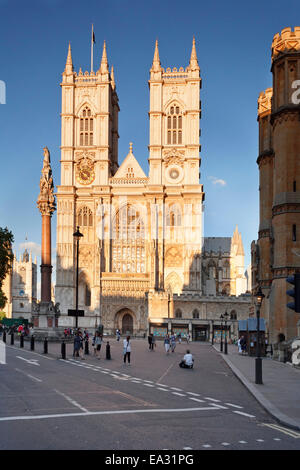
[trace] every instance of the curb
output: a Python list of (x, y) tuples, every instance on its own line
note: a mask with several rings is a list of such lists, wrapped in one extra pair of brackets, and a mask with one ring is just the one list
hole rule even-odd
[[(262, 393), (258, 390), (256, 386), (249, 382), (249, 381), (236, 366), (233, 365), (229, 359), (222, 354), (223, 359), (234, 374), (240, 381), (248, 390), (254, 397), (261, 406), (277, 421), (282, 424), (298, 431), (300, 430), (300, 424), (296, 421), (284, 414), (274, 405), (268, 400), (264, 397)], [(214, 349), (219, 353), (219, 352), (214, 345)]]

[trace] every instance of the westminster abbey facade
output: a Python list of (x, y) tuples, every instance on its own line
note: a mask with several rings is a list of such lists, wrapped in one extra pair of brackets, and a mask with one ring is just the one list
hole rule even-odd
[(118, 157), (118, 119), (119, 107), (113, 68), (109, 68), (105, 42), (100, 67), (96, 72), (74, 72), (70, 45), (61, 85), (62, 101), (61, 181), (57, 189), (57, 267), (55, 293), (55, 301), (60, 303), (60, 326), (69, 325), (72, 319), (67, 316), (68, 309), (75, 309), (76, 246), (73, 235), (78, 225), (82, 235), (79, 250), (79, 308), (85, 310), (85, 316), (79, 319), (79, 325), (91, 328), (101, 323), (109, 334), (118, 328), (125, 333), (142, 335), (150, 330), (160, 335), (171, 329), (183, 332), (189, 331), (196, 338), (202, 336), (208, 339), (213, 332), (215, 319), (226, 310), (234, 317), (248, 317), (249, 297), (242, 295), (246, 290), (244, 271), (244, 255), (240, 233), (236, 230), (233, 237), (204, 239), (202, 227), (204, 192), (199, 180), (200, 156), (200, 128), (201, 106), (200, 96), (201, 80), (194, 39), (189, 64), (186, 68), (161, 68), (157, 41), (149, 81), (150, 97), (149, 174), (145, 174), (134, 155), (133, 144), (129, 144), (128, 154), (120, 165)]

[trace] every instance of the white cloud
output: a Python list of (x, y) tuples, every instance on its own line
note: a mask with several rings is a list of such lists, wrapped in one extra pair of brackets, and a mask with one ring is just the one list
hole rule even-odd
[(210, 176), (208, 177), (211, 181), (212, 179), (213, 184), (216, 185), (225, 186), (227, 184), (226, 181), (220, 178), (218, 178), (214, 176)]

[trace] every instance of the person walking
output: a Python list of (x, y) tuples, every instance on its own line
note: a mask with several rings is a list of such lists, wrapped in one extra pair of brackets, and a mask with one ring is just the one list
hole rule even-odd
[(242, 354), (243, 356), (245, 352), (246, 353), (247, 346), (246, 339), (243, 335), (240, 339), (240, 344), (242, 352)]
[(116, 333), (117, 341), (121, 340), (120, 339), (120, 330), (118, 329), (117, 328)]
[(241, 353), (242, 353), (241, 340), (241, 338), (239, 338), (237, 343), (238, 347), (238, 352)]
[(93, 341), (94, 349), (94, 354), (100, 361), (100, 354), (102, 342), (102, 339), (99, 332), (97, 331), (96, 330), (95, 336)]
[(190, 333), (187, 333), (186, 336), (186, 341), (188, 345), (190, 341)]
[(176, 346), (176, 335), (173, 333), (171, 336), (171, 349), (172, 353), (174, 353)]
[(130, 365), (130, 363), (131, 347), (130, 336), (127, 336), (127, 338), (123, 340), (123, 351), (124, 365), (126, 362), (126, 356), (127, 358), (128, 365)]
[(164, 345), (166, 353), (167, 354), (169, 354), (170, 344), (170, 339), (168, 333), (164, 338)]
[(148, 338), (149, 350), (153, 349), (152, 344), (153, 339), (153, 335), (150, 333), (149, 332)]
[(79, 353), (81, 348), (81, 340), (80, 336), (78, 332), (76, 332), (74, 339), (74, 344), (73, 357), (79, 357)]
[(152, 334), (152, 346), (151, 344), (152, 348), (153, 352), (154, 350), (154, 349), (156, 346), (156, 339), (154, 334)]

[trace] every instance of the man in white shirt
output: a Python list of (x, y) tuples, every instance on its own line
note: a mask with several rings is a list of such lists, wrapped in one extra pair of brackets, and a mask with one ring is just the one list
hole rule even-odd
[(184, 355), (183, 359), (180, 363), (179, 366), (183, 368), (193, 368), (194, 360), (192, 354), (191, 355), (190, 350), (187, 350), (185, 355)]

